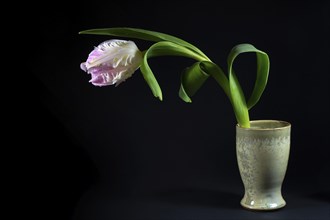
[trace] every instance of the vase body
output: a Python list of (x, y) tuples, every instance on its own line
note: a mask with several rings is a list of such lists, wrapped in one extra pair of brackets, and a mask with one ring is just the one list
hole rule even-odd
[(236, 126), (236, 148), (237, 158), (240, 174), (244, 185), (245, 191), (241, 204), (244, 208), (255, 210), (265, 210), (263, 211), (278, 209), (284, 207), (286, 203), (282, 196), (281, 190), (287, 167), (290, 148), (290, 134), (291, 126), (288, 122), (272, 120), (262, 120), (258, 121), (251, 121), (251, 124), (250, 128), (243, 128), (239, 126)]

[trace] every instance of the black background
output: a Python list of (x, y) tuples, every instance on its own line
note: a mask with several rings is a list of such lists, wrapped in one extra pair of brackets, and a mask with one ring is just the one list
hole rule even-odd
[[(36, 199), (31, 210), (37, 215), (45, 219), (70, 219), (74, 216), (79, 219), (315, 219), (329, 218), (329, 194), (330, 190), (329, 171), (329, 77), (330, 7), (328, 1), (292, 1), (288, 2), (270, 1), (257, 2), (249, 1), (202, 1), (186, 3), (178, 1), (110, 1), (82, 1), (77, 4), (47, 2), (26, 14), (29, 24), (25, 29), (29, 34), (27, 74), (30, 80), (21, 97), (29, 100), (29, 105), (22, 104), (16, 109), (24, 109), (22, 139), (33, 146), (23, 151), (28, 157), (25, 182), (30, 185), (29, 194)], [(79, 68), (80, 63), (85, 61), (92, 48), (110, 37), (78, 35), (79, 31), (94, 28), (119, 27), (123, 26), (143, 28), (166, 33), (182, 38), (200, 48), (215, 62), (226, 69), (226, 57), (233, 46), (240, 43), (250, 43), (269, 54), (271, 62), (269, 83), (260, 101), (250, 112), (251, 119), (278, 119), (292, 123), (292, 138), (290, 159), (286, 178), (283, 184), (283, 194), (288, 203), (287, 207), (281, 211), (268, 213), (255, 213), (243, 210), (238, 204), (244, 192), (238, 170), (235, 152), (235, 119), (231, 106), (220, 87), (211, 78), (195, 96), (192, 104), (183, 103), (177, 95), (180, 83), (180, 72), (194, 61), (180, 57), (163, 57), (150, 59), (150, 64), (163, 90), (164, 98), (163, 103), (153, 97), (139, 70), (129, 80), (117, 87), (95, 87), (88, 83), (89, 76)], [(241, 56), (235, 68), (241, 83), (247, 94), (251, 91), (255, 74), (251, 56)], [(151, 43), (136, 39), (137, 46), (144, 51)]]

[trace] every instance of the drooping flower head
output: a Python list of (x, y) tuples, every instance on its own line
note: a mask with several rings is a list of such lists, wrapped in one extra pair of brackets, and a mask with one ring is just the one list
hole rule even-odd
[(142, 54), (133, 41), (117, 40), (110, 40), (102, 43), (96, 47), (89, 55), (87, 61), (80, 65), (81, 69), (90, 74), (92, 78), (90, 81), (93, 85), (98, 86), (104, 86), (116, 84), (116, 86), (130, 77), (139, 67), (141, 63), (142, 59)]

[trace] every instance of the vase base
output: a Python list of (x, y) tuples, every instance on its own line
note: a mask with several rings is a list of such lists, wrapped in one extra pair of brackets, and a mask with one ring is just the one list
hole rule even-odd
[(240, 204), (244, 208), (251, 211), (275, 211), (277, 210), (285, 207), (286, 203), (284, 200), (284, 202), (280, 204), (274, 203), (261, 204), (255, 205), (251, 205), (244, 203), (243, 199)]

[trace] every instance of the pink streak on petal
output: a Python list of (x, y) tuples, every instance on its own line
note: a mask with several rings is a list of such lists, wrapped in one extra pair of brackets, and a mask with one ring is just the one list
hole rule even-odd
[(94, 85), (101, 86), (113, 85), (115, 83), (114, 81), (114, 77), (115, 77), (117, 73), (116, 70), (111, 67), (107, 66), (97, 66), (99, 67), (95, 67), (88, 69), (89, 73), (91, 73), (92, 77), (93, 78), (89, 81)]
[(98, 86), (105, 86), (109, 85), (109, 84), (105, 82), (104, 77), (101, 75), (99, 75), (94, 77), (88, 82), (91, 82), (93, 85)]
[(87, 61), (88, 62), (93, 61), (93, 59), (97, 58), (103, 54), (103, 53), (105, 53), (97, 48), (95, 48), (89, 55)]

